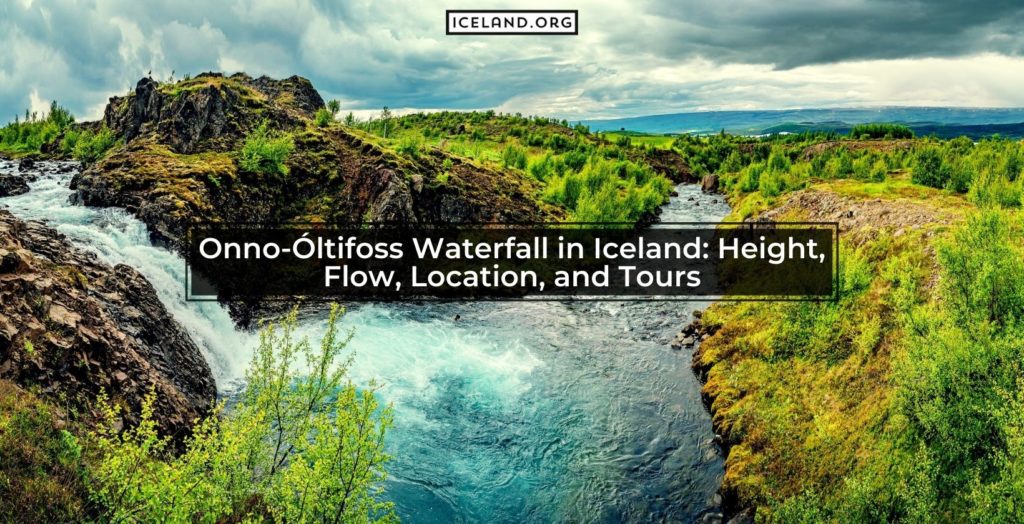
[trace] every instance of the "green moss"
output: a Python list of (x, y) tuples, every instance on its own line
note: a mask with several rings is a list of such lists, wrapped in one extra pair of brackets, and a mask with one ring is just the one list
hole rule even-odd
[(158, 88), (160, 92), (174, 97), (178, 97), (185, 93), (195, 92), (208, 88), (222, 89), (229, 88), (239, 93), (243, 100), (254, 101), (267, 101), (266, 96), (253, 88), (232, 77), (200, 75), (189, 79), (171, 83), (161, 83)]

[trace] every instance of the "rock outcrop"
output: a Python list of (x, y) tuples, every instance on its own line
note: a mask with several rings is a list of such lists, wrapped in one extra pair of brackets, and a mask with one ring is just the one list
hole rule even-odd
[(675, 149), (658, 148), (643, 150), (643, 154), (634, 159), (651, 166), (654, 171), (667, 177), (675, 183), (695, 183), (699, 181), (698, 177), (693, 173), (686, 161)]
[(155, 134), (175, 152), (189, 154), (207, 150), (229, 149), (235, 145), (251, 130), (265, 120), (280, 128), (289, 129), (299, 125), (324, 106), (324, 102), (308, 80), (296, 76), (283, 80), (261, 77), (255, 80), (241, 73), (226, 77), (218, 73), (203, 73), (197, 77), (174, 84), (163, 85), (150, 78), (141, 78), (131, 96), (111, 98), (104, 112), (103, 123), (127, 142), (148, 134)]
[(125, 421), (133, 422), (145, 395), (152, 390), (156, 392), (155, 416), (162, 432), (169, 435), (186, 435), (193, 421), (208, 412), (216, 393), (213, 376), (199, 349), (161, 304), (153, 287), (135, 270), (125, 265), (109, 266), (98, 261), (94, 255), (72, 247), (61, 234), (38, 222), (24, 222), (0, 209), (0, 376), (82, 410), (89, 410), (93, 399), (103, 390), (116, 403), (125, 406)]
[[(207, 73), (175, 84), (160, 84), (148, 78), (141, 79), (131, 95), (112, 98), (105, 111), (104, 124), (126, 139), (125, 144), (79, 174), (71, 181), (78, 202), (88, 205), (123, 207), (145, 222), (156, 240), (182, 248), (181, 240), (192, 223), (203, 221), (250, 222), (275, 224), (290, 221), (340, 223), (364, 221), (417, 222), (484, 222), (507, 221), (540, 222), (557, 218), (561, 212), (538, 203), (538, 183), (475, 164), (434, 149), (411, 156), (399, 155), (342, 127), (320, 128), (312, 125), (311, 116), (325, 104), (308, 80), (295, 76), (282, 80)], [(286, 161), (287, 177), (247, 172), (238, 167), (237, 152), (249, 132), (264, 121), (272, 129), (290, 132), (295, 148)], [(434, 182), (437, 173), (449, 172), (445, 183)]]

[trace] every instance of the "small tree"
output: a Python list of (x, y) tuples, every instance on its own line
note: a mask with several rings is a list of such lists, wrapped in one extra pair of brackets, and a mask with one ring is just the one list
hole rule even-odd
[(384, 106), (380, 115), (380, 119), (382, 130), (382, 137), (387, 139), (390, 121), (392, 117), (392, 113), (389, 109), (388, 106)]
[(326, 127), (330, 124), (333, 119), (331, 112), (325, 108), (319, 108), (315, 114), (314, 121), (317, 127)]
[(121, 433), (116, 429), (117, 409), (100, 399), (108, 423), (94, 435), (99, 457), (91, 489), (93, 499), (106, 509), (106, 519), (113, 522), (207, 522), (232, 521), (319, 522), (396, 522), (392, 504), (380, 500), (388, 455), (384, 453), (384, 436), (392, 421), (391, 407), (379, 407), (372, 383), (369, 389), (358, 389), (344, 378), (352, 357), (343, 353), (353, 333), (341, 334), (337, 327), (344, 310), (332, 305), (326, 332), (316, 350), (306, 338), (295, 339), (296, 311), (277, 324), (268, 324), (261, 332), (259, 344), (246, 375), (247, 385), (237, 406), (226, 412), (222, 408), (194, 428), (194, 433), (179, 456), (169, 454), (169, 440), (158, 435), (153, 416), (154, 396), (150, 395), (144, 403), (139, 426)]
[(340, 103), (337, 99), (333, 99), (327, 102), (326, 107), (330, 112), (332, 119), (336, 118), (340, 110)]

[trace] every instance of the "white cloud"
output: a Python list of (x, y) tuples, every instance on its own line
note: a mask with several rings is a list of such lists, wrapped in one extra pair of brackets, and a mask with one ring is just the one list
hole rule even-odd
[(41, 118), (49, 112), (50, 101), (40, 97), (37, 89), (33, 89), (30, 95), (30, 101), (29, 108), (31, 112), (37, 115)]

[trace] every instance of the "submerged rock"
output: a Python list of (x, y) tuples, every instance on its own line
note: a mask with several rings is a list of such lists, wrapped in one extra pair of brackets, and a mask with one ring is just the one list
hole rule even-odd
[(94, 255), (72, 247), (60, 233), (38, 222), (24, 222), (0, 209), (0, 376), (24, 387), (36, 387), (41, 394), (70, 403), (83, 411), (91, 409), (92, 400), (102, 391), (128, 408), (123, 415), (128, 422), (136, 420), (143, 398), (153, 389), (156, 394), (154, 414), (162, 433), (170, 435), (186, 435), (194, 421), (208, 412), (217, 393), (212, 374), (197, 346), (164, 308), (152, 286), (136, 270), (124, 265), (111, 267), (98, 261)]

